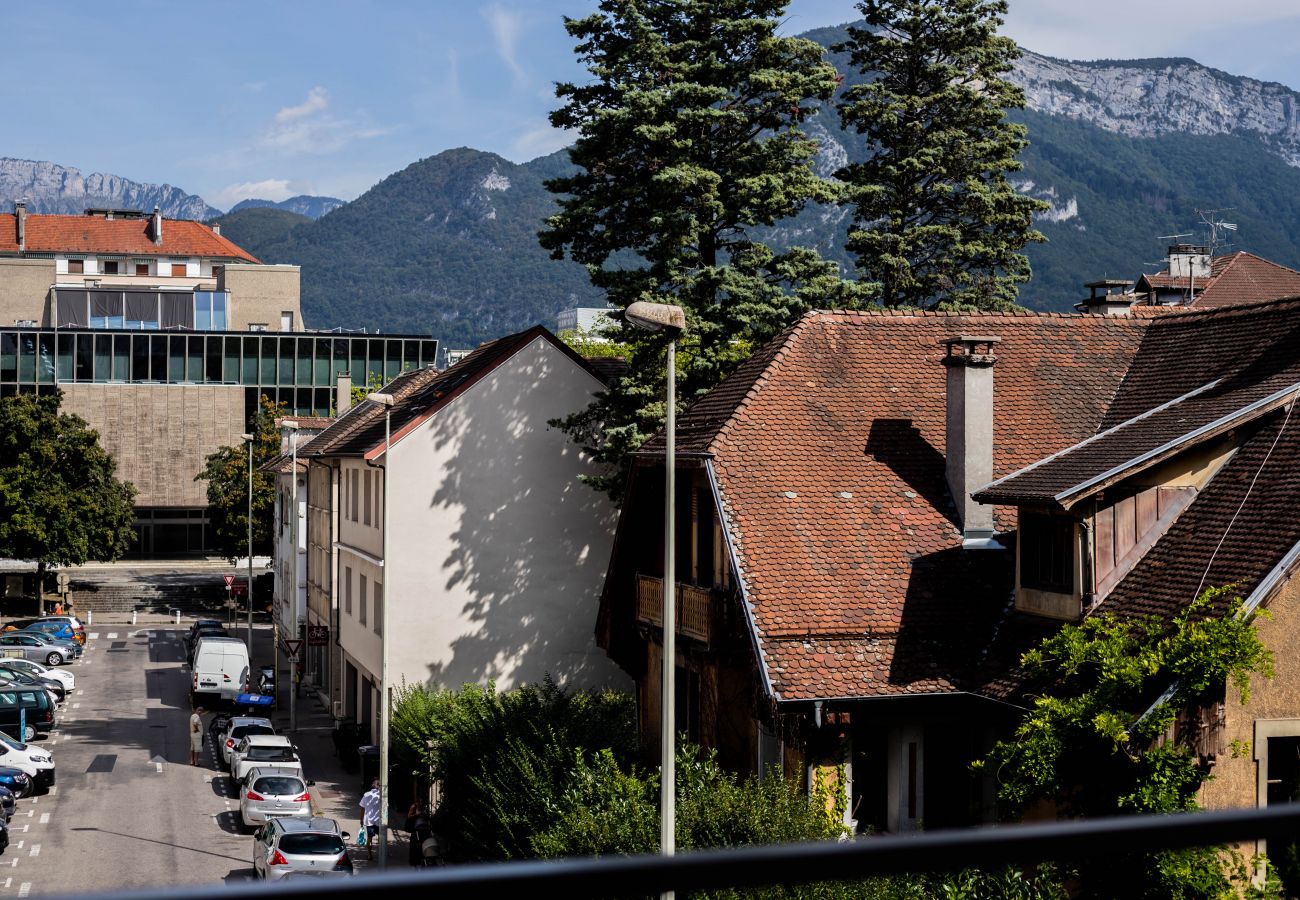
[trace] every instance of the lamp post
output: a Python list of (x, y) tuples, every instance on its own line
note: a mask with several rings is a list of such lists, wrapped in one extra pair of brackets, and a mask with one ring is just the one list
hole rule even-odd
[[(664, 570), (662, 586), (663, 612), (663, 645), (661, 707), (661, 855), (672, 856), (675, 851), (675, 631), (676, 627), (675, 552), (675, 362), (676, 341), (686, 329), (685, 313), (680, 306), (639, 301), (629, 305), (624, 312), (624, 320), (642, 330), (666, 333), (669, 338), (666, 351), (665, 493), (664, 516)], [(665, 891), (661, 896), (672, 899), (674, 891)]]
[(255, 435), (251, 433), (244, 433), (240, 437), (248, 442), (248, 479), (247, 502), (247, 548), (248, 558), (247, 563), (248, 579), (247, 583), (248, 593), (247, 634), (248, 652), (251, 660), (253, 652), (253, 633), (252, 629), (253, 611), (253, 535), (252, 512), (253, 488), (253, 451), (255, 439)]
[(389, 809), (390, 698), (389, 657), (388, 634), (391, 627), (387, 610), (392, 589), (391, 568), (387, 551), (390, 519), (389, 510), (389, 477), (391, 437), (391, 410), (395, 402), (392, 394), (368, 393), (367, 400), (384, 406), (385, 424), (384, 463), (383, 467), (382, 564), (384, 572), (384, 588), (377, 613), (381, 626), (381, 667), (380, 764), (380, 837), (378, 864), (381, 870), (387, 867)]
[[(286, 430), (291, 451), (290, 539), (292, 548), (290, 556), (292, 576), (291, 581), (290, 620), (293, 625), (293, 639), (297, 641), (300, 630), (299, 615), (299, 516), (296, 496), (298, 479), (296, 447), (297, 442), (296, 433), (300, 424), (294, 420), (285, 420), (280, 424)], [(298, 658), (297, 654), (290, 656), (290, 731), (296, 731), (297, 724), (296, 713), (296, 705)], [(299, 644), (299, 654), (303, 650)]]

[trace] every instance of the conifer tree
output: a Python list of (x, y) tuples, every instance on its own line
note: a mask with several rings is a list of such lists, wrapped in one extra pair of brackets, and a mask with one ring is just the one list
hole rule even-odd
[(1006, 121), (1005, 110), (1024, 107), (1023, 91), (1005, 78), (1020, 51), (1013, 41), (995, 32), (1007, 10), (1006, 0), (864, 0), (859, 6), (867, 27), (849, 29), (850, 39), (835, 50), (849, 52), (851, 65), (870, 79), (845, 90), (838, 105), (844, 126), (866, 136), (873, 155), (836, 173), (846, 183), (845, 200), (854, 210), (846, 248), (855, 256), (864, 281), (879, 287), (876, 299), (886, 306), (1005, 308), (1015, 304), (1017, 285), (1029, 280), (1029, 262), (1021, 251), (1028, 242), (1044, 240), (1032, 227), (1033, 213), (1047, 205), (1017, 192), (1006, 176), (1022, 167), (1017, 158), (1027, 144), (1024, 126)]
[[(556, 86), (562, 106), (551, 114), (551, 124), (577, 133), (571, 156), (576, 172), (547, 182), (560, 207), (538, 237), (555, 259), (568, 257), (587, 266), (591, 280), (618, 312), (637, 300), (674, 303), (686, 309), (688, 328), (679, 356), (679, 399), (684, 404), (713, 386), (758, 344), (779, 332), (810, 307), (852, 303), (860, 287), (840, 279), (837, 266), (805, 248), (777, 249), (756, 240), (754, 231), (797, 213), (806, 203), (835, 201), (839, 188), (812, 171), (817, 144), (797, 127), (835, 90), (837, 74), (815, 42), (775, 34), (788, 0), (603, 0), (595, 15), (565, 22), (592, 80)], [(664, 419), (664, 339), (623, 328), (618, 338), (629, 346), (630, 371), (589, 409), (564, 421), (565, 429), (599, 459), (614, 466), (611, 475), (592, 482), (618, 498), (629, 456)]]

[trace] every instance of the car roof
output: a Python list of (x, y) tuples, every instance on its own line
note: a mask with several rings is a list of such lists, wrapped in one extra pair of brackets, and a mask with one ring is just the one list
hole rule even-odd
[(275, 817), (270, 820), (276, 827), (287, 833), (317, 832), (339, 834), (341, 830), (336, 820), (324, 817), (298, 818)]
[(292, 743), (288, 737), (281, 735), (249, 735), (244, 738), (250, 745), (263, 746), (276, 746), (291, 747)]
[(227, 635), (205, 635), (199, 637), (199, 645), (210, 642), (217, 643), (223, 642), (244, 644), (243, 639)]

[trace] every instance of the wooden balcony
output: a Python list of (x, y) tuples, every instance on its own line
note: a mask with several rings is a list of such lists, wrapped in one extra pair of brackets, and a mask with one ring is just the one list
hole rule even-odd
[[(712, 592), (706, 588), (678, 583), (676, 587), (676, 631), (683, 636), (708, 644), (711, 640), (712, 622)], [(663, 628), (663, 582), (661, 578), (637, 575), (637, 619), (642, 623)]]

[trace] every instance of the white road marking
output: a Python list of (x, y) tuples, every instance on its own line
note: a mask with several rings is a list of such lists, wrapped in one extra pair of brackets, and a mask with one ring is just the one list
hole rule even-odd
[(20, 840), (16, 846), (17, 849), (23, 849), (24, 843), (25, 842)]
[(72, 709), (79, 709), (80, 707), (80, 702), (76, 702), (72, 704)]
[(12, 880), (12, 876), (6, 878), (4, 885), (5, 888), (9, 888), (11, 884)]
[(90, 633), (88, 636), (88, 640), (93, 640), (98, 639), (99, 635), (98, 633)]
[(18, 897), (27, 897), (32, 886), (30, 882), (23, 882), (19, 888)]
[(51, 814), (47, 812), (41, 814), (39, 821), (40, 824), (46, 824), (50, 821)]
[(52, 795), (56, 794), (58, 788), (57, 784), (49, 788), (49, 794)]
[(21, 830), (24, 834), (28, 832), (30, 828), (30, 824), (22, 826)]
[(38, 842), (38, 844), (33, 844), (30, 849), (29, 856), (34, 857), (39, 856), (41, 848), (41, 846)]
[(29, 817), (33, 817), (34, 815), (34, 810), (29, 809), (28, 811), (27, 809), (27, 816)]
[(106, 635), (107, 639), (112, 640), (118, 638), (118, 633), (114, 632), (111, 632)]

